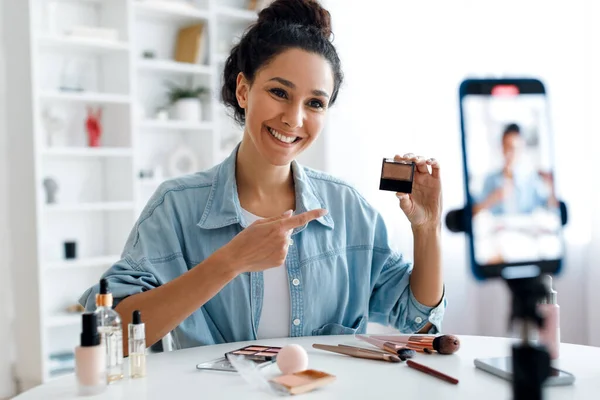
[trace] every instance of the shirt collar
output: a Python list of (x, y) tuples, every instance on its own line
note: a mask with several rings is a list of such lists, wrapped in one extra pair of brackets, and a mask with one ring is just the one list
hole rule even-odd
[[(204, 229), (215, 229), (238, 223), (245, 228), (247, 224), (242, 214), (242, 210), (239, 200), (235, 175), (237, 152), (239, 148), (239, 143), (232, 152), (216, 169), (207, 203), (201, 218), (197, 225)], [(295, 160), (291, 162), (296, 194), (296, 207), (295, 214), (299, 214), (313, 209), (326, 208), (318, 192), (307, 175), (305, 169)], [(334, 223), (329, 213), (315, 220), (324, 226), (333, 229)], [(296, 228), (299, 232), (307, 226)]]

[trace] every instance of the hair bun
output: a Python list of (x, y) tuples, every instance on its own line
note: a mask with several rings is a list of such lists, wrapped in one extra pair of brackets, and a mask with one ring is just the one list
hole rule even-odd
[(317, 0), (275, 0), (267, 7), (260, 12), (258, 18), (258, 24), (280, 22), (314, 27), (324, 35), (328, 39), (331, 35), (331, 17), (329, 12), (321, 6)]

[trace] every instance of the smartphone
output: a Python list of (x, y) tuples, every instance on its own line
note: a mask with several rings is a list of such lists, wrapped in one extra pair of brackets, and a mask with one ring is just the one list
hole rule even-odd
[(550, 127), (548, 101), (545, 88), (542, 82), (536, 79), (467, 79), (461, 83), (459, 91), (460, 116), (466, 203), (464, 220), (470, 254), (473, 275), (478, 279), (533, 277), (543, 274), (559, 274), (565, 247), (562, 236), (561, 208), (556, 193), (552, 136)]
[[(513, 378), (512, 365), (512, 359), (509, 357), (499, 357), (495, 358), (475, 359), (474, 363), (476, 367), (511, 382)], [(550, 376), (545, 381), (543, 385), (546, 386), (559, 386), (570, 385), (575, 382), (575, 376), (568, 372), (552, 367), (550, 367)]]

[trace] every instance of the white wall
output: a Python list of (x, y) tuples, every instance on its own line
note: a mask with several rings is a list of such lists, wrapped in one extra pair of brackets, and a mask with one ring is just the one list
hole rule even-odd
[[(592, 243), (597, 244), (590, 247), (588, 254), (588, 269), (586, 278), (587, 282), (586, 288), (589, 295), (586, 319), (590, 323), (587, 330), (589, 343), (595, 346), (600, 346), (600, 312), (598, 308), (600, 301), (600, 292), (597, 288), (600, 278), (600, 270), (598, 266), (600, 258), (600, 232), (600, 207), (597, 206), (600, 202), (600, 180), (596, 178), (588, 180), (593, 189), (591, 200), (596, 206), (594, 207), (591, 220), (593, 225)], [(600, 40), (600, 6), (599, 2), (590, 0), (587, 17), (590, 35), (589, 43), (596, 43), (589, 52), (588, 71), (600, 71), (600, 48), (597, 44)], [(593, 75), (591, 82), (591, 92), (587, 99), (586, 108), (590, 114), (595, 113), (600, 109), (600, 75)], [(596, 133), (600, 132), (600, 118), (594, 118), (590, 127), (592, 133), (592, 149), (600, 149), (600, 136)]]
[[(11, 278), (10, 273), (10, 236), (7, 230), (8, 220), (8, 198), (7, 194), (8, 184), (8, 163), (7, 134), (5, 126), (6, 114), (6, 101), (5, 94), (2, 89), (5, 85), (4, 30), (0, 28), (0, 261), (0, 377), (0, 398), (10, 397), (14, 392), (11, 363), (13, 356), (11, 348), (13, 343), (12, 332), (12, 299), (10, 283)], [(3, 2), (0, 0), (0, 21), (3, 21)], [(0, 26), (5, 25), (0, 22)]]
[[(556, 283), (562, 310), (563, 337), (565, 341), (583, 343), (587, 341), (585, 320), (579, 317), (586, 306), (584, 254), (590, 242), (590, 188), (572, 180), (574, 159), (577, 159), (577, 174), (585, 175), (591, 164), (589, 112), (582, 106), (590, 90), (587, 83), (592, 71), (586, 68), (586, 54), (593, 46), (589, 37), (591, 19), (585, 20), (587, 0), (570, 1), (567, 6), (560, 2), (510, 0), (499, 2), (473, 0), (414, 2), (393, 2), (386, 0), (371, 0), (366, 8), (364, 0), (329, 0), (324, 2), (332, 14), (335, 39), (347, 78), (337, 105), (332, 108), (327, 135), (328, 170), (355, 184), (375, 206), (383, 212), (402, 250), (412, 257), (412, 240), (408, 224), (399, 209), (394, 194), (377, 190), (381, 159), (399, 153), (412, 152), (440, 159), (443, 168), (444, 214), (451, 209), (461, 207), (464, 202), (457, 89), (465, 76), (527, 75), (541, 78), (546, 84), (550, 96), (557, 154), (559, 191), (570, 208), (571, 221), (566, 232), (569, 247), (565, 272)], [(449, 303), (444, 329), (451, 332), (502, 335), (507, 333), (507, 312), (509, 297), (501, 282), (475, 284), (467, 269), (464, 237), (444, 230), (443, 245), (445, 272)]]

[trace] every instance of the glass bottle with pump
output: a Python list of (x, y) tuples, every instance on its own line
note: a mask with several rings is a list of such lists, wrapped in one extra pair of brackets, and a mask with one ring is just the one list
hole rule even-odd
[(110, 383), (123, 379), (123, 340), (122, 323), (120, 315), (112, 308), (113, 302), (112, 292), (110, 293), (106, 279), (101, 279), (100, 284), (100, 292), (96, 297), (96, 313), (98, 320), (98, 330), (101, 336), (101, 341), (105, 344), (106, 350), (107, 374), (107, 380)]

